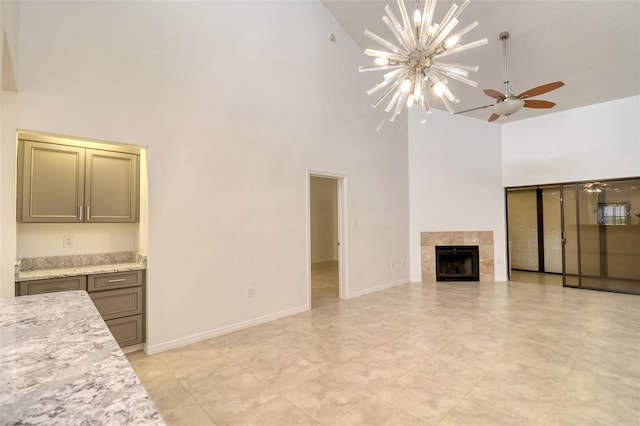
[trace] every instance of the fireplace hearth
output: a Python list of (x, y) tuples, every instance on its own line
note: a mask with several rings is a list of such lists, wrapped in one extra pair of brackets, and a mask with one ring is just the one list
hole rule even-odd
[(436, 281), (479, 281), (479, 250), (478, 246), (435, 246), (436, 273)]

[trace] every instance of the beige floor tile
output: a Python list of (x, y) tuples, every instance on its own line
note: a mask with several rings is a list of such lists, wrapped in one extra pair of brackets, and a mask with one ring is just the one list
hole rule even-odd
[(247, 368), (229, 359), (222, 358), (194, 364), (189, 368), (184, 367), (174, 374), (191, 394), (196, 394), (208, 391), (212, 383), (219, 383), (234, 379), (247, 371)]
[(380, 361), (393, 364), (405, 371), (413, 368), (428, 358), (431, 354), (430, 352), (424, 349), (393, 340), (393, 341), (379, 346), (369, 351), (367, 354), (370, 357)]
[(466, 397), (461, 401), (438, 423), (438, 426), (538, 426), (542, 426), (542, 424), (518, 415), (501, 408), (496, 408), (491, 405), (473, 398)]
[(145, 383), (155, 377), (164, 373), (169, 373), (170, 369), (158, 358), (144, 355), (143, 357), (139, 355), (134, 358), (131, 357), (131, 353), (127, 355), (130, 364), (141, 381)]
[(157, 355), (127, 354), (128, 359), (168, 424), (295, 425), (301, 424), (371, 425), (544, 425), (640, 424), (640, 387), (640, 297), (562, 288), (557, 283), (545, 284), (544, 277), (529, 275), (544, 284), (525, 282), (495, 283), (416, 283), (403, 285), (350, 300), (338, 300), (336, 263), (312, 266), (312, 310)]
[(304, 357), (292, 356), (284, 357), (275, 362), (252, 369), (253, 374), (265, 383), (271, 388), (280, 392), (285, 392), (292, 389), (305, 382), (313, 379), (319, 376), (328, 369), (327, 364), (315, 364), (306, 360)]
[(358, 357), (363, 355), (363, 353), (329, 341), (324, 341), (320, 343), (312, 345), (295, 353), (294, 355), (301, 357), (313, 364), (318, 365), (326, 365), (328, 369), (337, 367)]
[(500, 375), (493, 373), (489, 373), (482, 378), (470, 393), (473, 398), (496, 407), (513, 412), (519, 415), (541, 423), (544, 423), (561, 392), (562, 380), (543, 378), (525, 374), (508, 374)]
[(220, 383), (212, 382), (208, 391), (193, 395), (196, 400), (209, 416), (216, 423), (222, 423), (240, 415), (242, 415), (255, 408), (278, 397), (278, 393), (269, 388), (261, 381), (252, 375), (246, 373), (240, 375), (233, 379)]
[(164, 420), (168, 426), (217, 426), (193, 398), (190, 397), (171, 408), (167, 408), (160, 410)]
[(607, 401), (591, 400), (561, 399), (555, 405), (545, 425), (554, 426), (576, 425), (585, 426), (601, 426), (608, 425), (612, 426), (631, 425), (636, 425), (640, 424), (640, 418), (638, 408), (634, 410), (630, 410), (611, 400)]
[(464, 394), (451, 388), (447, 388), (431, 383), (418, 373), (410, 372), (403, 376), (393, 383), (381, 389), (376, 396), (380, 399), (400, 409), (433, 425), (437, 424), (446, 414), (450, 410), (461, 400)]
[(278, 397), (249, 411), (238, 417), (221, 422), (217, 425), (267, 426), (285, 426), (289, 425), (294, 426), (309, 426), (320, 425), (314, 419), (282, 397)]
[(487, 372), (479, 368), (460, 361), (460, 359), (449, 354), (440, 353), (434, 355), (419, 365), (411, 372), (423, 376), (425, 381), (466, 393), (472, 389)]
[(342, 417), (332, 423), (332, 425), (349, 426), (426, 426), (428, 423), (390, 405), (374, 397), (371, 397)]
[(605, 404), (618, 406), (627, 411), (637, 413), (640, 420), (640, 379), (626, 376), (627, 377), (618, 376), (614, 377), (600, 375), (590, 371), (574, 369), (564, 383), (560, 395), (560, 399), (569, 400), (579, 400), (583, 402), (587, 402), (594, 401)]
[(314, 419), (322, 424), (327, 424), (336, 420), (355, 408), (371, 396), (367, 393), (354, 387), (345, 384), (336, 380), (331, 376), (327, 375), (323, 375), (283, 394), (285, 398), (314, 418)]
[(332, 370), (330, 374), (338, 381), (347, 385), (355, 387), (374, 395), (381, 389), (394, 381), (399, 377), (406, 372), (406, 369), (394, 364), (374, 359), (369, 353), (348, 362), (337, 368)]
[(165, 372), (150, 379), (143, 382), (144, 386), (152, 400), (161, 414), (167, 411), (173, 410), (191, 400), (191, 396), (188, 391), (184, 388), (177, 378), (170, 372)]

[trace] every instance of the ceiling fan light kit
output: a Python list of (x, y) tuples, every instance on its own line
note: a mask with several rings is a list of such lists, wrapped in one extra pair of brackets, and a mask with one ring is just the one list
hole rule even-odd
[(496, 90), (490, 89), (486, 89), (483, 91), (486, 95), (496, 99), (496, 103), (460, 111), (454, 114), (458, 114), (491, 107), (493, 112), (488, 121), (491, 122), (496, 120), (501, 116), (509, 116), (517, 112), (523, 107), (530, 108), (544, 109), (554, 107), (555, 103), (549, 101), (529, 99), (529, 98), (543, 94), (564, 86), (563, 82), (559, 81), (539, 86), (526, 91), (518, 95), (512, 94), (509, 86), (506, 41), (511, 35), (506, 31), (499, 34), (499, 38), (503, 43), (504, 73), (504, 94)]
[(460, 44), (461, 38), (479, 24), (475, 21), (457, 31), (454, 31), (459, 23), (458, 18), (471, 0), (465, 0), (461, 6), (452, 5), (440, 23), (433, 22), (437, 0), (425, 0), (422, 9), (418, 0), (411, 20), (403, 0), (397, 0), (402, 25), (388, 5), (384, 8), (386, 15), (382, 19), (396, 40), (390, 42), (368, 30), (364, 32), (367, 37), (384, 47), (386, 50), (365, 49), (365, 54), (374, 58), (374, 66), (359, 66), (359, 72), (374, 71), (387, 71), (383, 76), (383, 80), (367, 92), (369, 95), (378, 94), (378, 98), (373, 103), (374, 108), (387, 100), (385, 111), (391, 113), (390, 121), (394, 121), (405, 105), (409, 107), (414, 104), (419, 106), (421, 121), (425, 122), (430, 109), (429, 91), (433, 93), (439, 98), (450, 113), (455, 113), (451, 104), (460, 101), (448, 88), (449, 79), (455, 80), (476, 88), (478, 83), (468, 78), (470, 72), (478, 71), (478, 67), (442, 61), (447, 57), (486, 44), (487, 38), (466, 44)]

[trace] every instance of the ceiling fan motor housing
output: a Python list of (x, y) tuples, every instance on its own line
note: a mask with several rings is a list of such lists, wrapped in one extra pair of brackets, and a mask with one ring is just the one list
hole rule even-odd
[(505, 116), (508, 116), (520, 110), (524, 105), (524, 100), (517, 98), (514, 94), (510, 94), (503, 100), (498, 100), (493, 107), (494, 113)]

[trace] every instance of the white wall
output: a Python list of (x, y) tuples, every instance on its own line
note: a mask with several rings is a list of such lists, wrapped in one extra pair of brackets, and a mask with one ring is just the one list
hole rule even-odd
[[(319, 2), (24, 2), (21, 9), (19, 127), (27, 129), (148, 146), (149, 211), (148, 282), (148, 347), (152, 353), (250, 324), (307, 309), (307, 169), (344, 174), (348, 179), (349, 296), (408, 281), (408, 268), (388, 268), (390, 260), (408, 258), (407, 122), (379, 127), (383, 115), (371, 109), (364, 90), (375, 83), (375, 76), (357, 73), (357, 66), (367, 59)], [(254, 298), (247, 298), (247, 286), (254, 286)], [(329, 32), (337, 34), (335, 44), (328, 39)], [(2, 204), (3, 215), (14, 207)]]
[(20, 6), (18, 2), (12, 1), (0, 1), (0, 66), (0, 81), (2, 81), (2, 89), (0, 93), (0, 256), (0, 297), (10, 297), (14, 295), (14, 265), (16, 258), (15, 203), (15, 168), (16, 146), (15, 128), (17, 127), (18, 117), (17, 97), (15, 90), (18, 83), (15, 74), (15, 66), (19, 57), (19, 22)]
[(338, 207), (337, 202), (337, 183), (336, 179), (315, 177), (310, 177), (310, 190), (311, 194), (310, 201), (311, 261), (313, 263), (338, 260), (338, 233), (337, 225), (338, 221), (337, 212)]
[(640, 96), (632, 97), (504, 124), (502, 130), (503, 167), (504, 187), (536, 184), (554, 183), (640, 176)]
[(498, 125), (462, 116), (454, 116), (438, 110), (434, 110), (423, 125), (415, 113), (410, 115), (409, 124), (410, 233), (411, 271), (412, 281), (421, 281), (420, 242), (420, 233), (428, 231), (494, 231), (495, 279), (499, 281), (506, 280), (506, 258), (504, 192), (502, 188), (500, 130)]
[[(80, 224), (58, 223), (18, 223), (17, 228), (17, 257), (22, 258), (100, 253), (138, 251), (138, 223), (84, 223)], [(73, 239), (73, 247), (63, 248), (63, 235), (70, 235)]]

